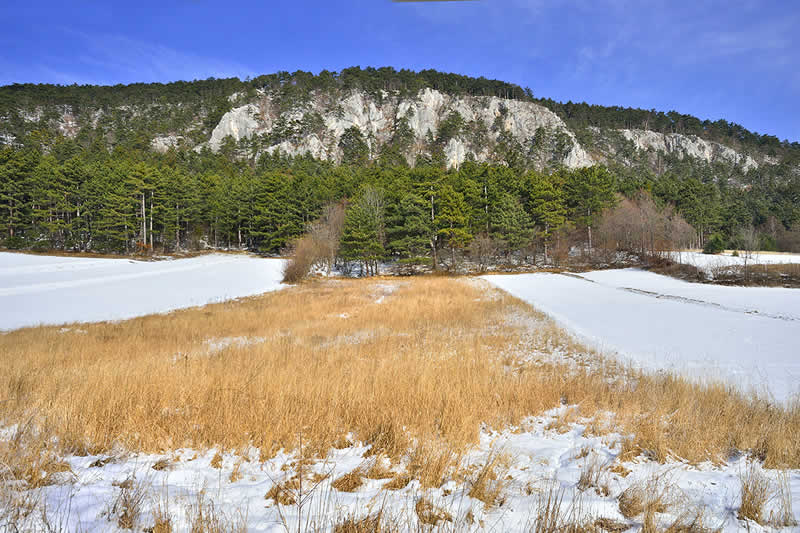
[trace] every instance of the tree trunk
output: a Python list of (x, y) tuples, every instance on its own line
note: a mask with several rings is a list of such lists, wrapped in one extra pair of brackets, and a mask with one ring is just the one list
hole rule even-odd
[(153, 248), (153, 194), (151, 191), (150, 206), (150, 228), (149, 226), (150, 234), (150, 249), (152, 252)]
[(145, 194), (143, 191), (142, 196), (141, 206), (142, 222), (142, 241), (143, 247), (147, 245), (147, 220), (145, 206)]

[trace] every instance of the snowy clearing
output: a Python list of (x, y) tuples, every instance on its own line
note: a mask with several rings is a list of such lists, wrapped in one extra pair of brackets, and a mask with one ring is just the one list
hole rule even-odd
[(0, 331), (35, 325), (118, 320), (243, 297), (279, 289), (284, 261), (279, 259), (262, 259), (243, 255), (215, 254), (185, 259), (157, 261), (138, 261), (129, 259), (79, 258), (44, 256), (0, 252)]
[(781, 403), (800, 393), (800, 362), (797, 358), (797, 343), (800, 338), (800, 293), (794, 289), (727, 287), (693, 284), (633, 269), (592, 272), (580, 275), (568, 275), (544, 273), (500, 276), (483, 276), (486, 280), (544, 311), (593, 346), (611, 355), (618, 355), (644, 368), (671, 370), (695, 379), (723, 379), (742, 388), (768, 394)]
[[(601, 437), (588, 434), (588, 421), (579, 419), (562, 425), (572, 407), (562, 407), (528, 421), (521, 427), (499, 432), (483, 430), (480, 444), (463, 458), (462, 467), (473, 480), (491, 459), (501, 456), (495, 473), (503, 487), (501, 503), (489, 508), (469, 494), (471, 483), (447, 482), (439, 488), (424, 488), (415, 480), (396, 490), (387, 489), (392, 475), (403, 474), (406, 467), (364, 454), (370, 449), (359, 442), (341, 450), (331, 449), (327, 457), (304, 465), (302, 475), (306, 488), (302, 494), (303, 508), (264, 497), (277, 485), (282, 485), (298, 475), (297, 455), (283, 452), (263, 462), (255, 450), (244, 456), (181, 449), (166, 455), (73, 456), (66, 459), (72, 472), (63, 474), (63, 482), (29, 492), (30, 498), (46, 510), (49, 521), (92, 531), (118, 531), (119, 511), (114, 505), (126, 490), (144, 495), (136, 517), (137, 529), (152, 527), (154, 511), (159, 508), (170, 517), (174, 531), (189, 531), (201, 492), (207, 507), (252, 531), (279, 532), (301, 530), (330, 530), (343, 519), (382, 515), (404, 530), (417, 531), (421, 528), (417, 503), (423, 499), (451, 517), (437, 524), (448, 530), (530, 531), (536, 521), (538, 504), (555, 490), (564, 498), (560, 518), (578, 523), (600, 519), (611, 520), (632, 532), (641, 528), (641, 517), (627, 519), (620, 513), (619, 496), (632, 485), (663, 492), (666, 505), (658, 520), (660, 527), (691, 521), (701, 514), (705, 526), (727, 532), (739, 531), (746, 525), (750, 531), (770, 531), (775, 529), (736, 519), (740, 500), (740, 476), (748, 470), (747, 460), (740, 457), (720, 467), (707, 463), (692, 465), (682, 462), (618, 461), (620, 436), (612, 433)], [(788, 471), (783, 481), (777, 471), (763, 471), (773, 492), (783, 486), (796, 505), (800, 499), (800, 471)], [(331, 484), (342, 476), (356, 471), (362, 483), (351, 492), (334, 489)], [(390, 472), (385, 479), (369, 479), (365, 472), (379, 460)], [(780, 502), (776, 498), (767, 503), (766, 514), (778, 514)], [(33, 514), (31, 526), (40, 518)]]
[[(691, 265), (708, 272), (713, 269), (729, 266), (744, 266), (744, 258), (733, 256), (728, 253), (718, 254), (704, 254), (701, 252), (685, 252), (672, 252), (672, 258), (679, 263)], [(748, 260), (748, 265), (763, 264), (790, 264), (800, 263), (800, 254), (782, 253), (754, 252)]]

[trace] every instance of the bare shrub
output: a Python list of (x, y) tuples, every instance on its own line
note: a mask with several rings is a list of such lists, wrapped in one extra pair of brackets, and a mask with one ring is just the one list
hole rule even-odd
[(345, 203), (334, 203), (324, 207), (321, 217), (310, 225), (307, 233), (295, 241), (292, 247), (292, 258), (285, 264), (283, 282), (288, 283), (296, 283), (304, 279), (315, 266), (323, 267), (330, 274), (337, 258), (344, 221), (345, 211)]
[(320, 251), (312, 237), (306, 235), (296, 240), (293, 246), (292, 257), (286, 262), (283, 272), (283, 283), (297, 283), (306, 278), (319, 257)]
[(695, 231), (670, 204), (658, 208), (648, 193), (641, 192), (631, 199), (620, 197), (616, 207), (605, 212), (601, 222), (597, 229), (599, 247), (609, 250), (626, 251), (638, 254), (643, 260), (659, 256), (674, 250), (690, 246), (695, 237)]
[(469, 257), (478, 267), (478, 272), (485, 272), (487, 268), (491, 263), (499, 248), (498, 243), (490, 236), (486, 233), (482, 233), (475, 236), (471, 242), (469, 248)]

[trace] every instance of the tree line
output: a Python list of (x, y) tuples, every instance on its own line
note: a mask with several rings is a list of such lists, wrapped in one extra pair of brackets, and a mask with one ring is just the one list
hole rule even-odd
[(307, 157), (290, 158), (264, 154), (256, 161), (241, 160), (234, 154), (169, 150), (166, 154), (120, 148), (110, 151), (97, 142), (86, 149), (73, 140), (60, 138), (54, 144), (0, 149), (0, 244), (8, 248), (123, 253), (162, 253), (209, 248), (246, 249), (268, 254), (279, 254), (322, 219), (335, 206), (341, 206), (341, 235), (336, 254), (368, 272), (384, 260), (446, 267), (465, 254), (510, 258), (555, 253), (568, 242), (592, 249), (608, 237), (596, 233), (606, 211), (645, 192), (657, 211), (667, 206), (692, 226), (690, 242), (699, 247), (714, 235), (732, 241), (742, 227), (758, 226), (764, 247), (789, 250), (797, 241), (798, 204), (770, 203), (760, 189), (735, 187), (668, 174), (637, 182), (599, 166), (573, 170), (561, 168), (550, 173), (468, 161), (458, 169), (447, 170), (440, 165), (426, 164), (414, 167), (365, 161), (350, 165), (337, 165)]

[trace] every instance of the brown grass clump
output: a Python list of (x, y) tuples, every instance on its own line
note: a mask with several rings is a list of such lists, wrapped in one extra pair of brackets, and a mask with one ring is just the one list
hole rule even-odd
[(645, 480), (630, 485), (618, 498), (619, 511), (626, 519), (632, 519), (641, 515), (643, 519), (643, 531), (651, 532), (657, 531), (656, 522), (656, 514), (665, 512), (674, 504), (673, 487), (664, 473), (652, 476)]
[[(426, 486), (439, 486), (458, 464), (460, 454), (477, 442), (481, 426), (503, 428), (561, 404), (562, 400), (580, 407), (580, 415), (587, 418), (614, 411), (617, 430), (633, 435), (630, 447), (660, 461), (674, 455), (693, 461), (726, 458), (733, 447), (762, 456), (767, 467), (800, 467), (800, 406), (784, 408), (716, 384), (699, 385), (674, 376), (646, 375), (589, 355), (592, 365), (551, 362), (507, 366), (499, 355), (518, 349), (520, 362), (531, 351), (562, 347), (576, 360), (588, 352), (546, 318), (512, 296), (458, 278), (414, 278), (397, 287), (391, 305), (375, 305), (376, 284), (397, 283), (391, 279), (310, 282), (263, 296), (116, 323), (81, 325), (86, 334), (59, 333), (60, 327), (27, 328), (0, 335), (0, 418), (8, 424), (31, 422), (37, 439), (49, 443), (56, 437), (61, 452), (102, 454), (120, 446), (132, 451), (155, 452), (186, 447), (227, 450), (256, 446), (266, 458), (281, 449), (296, 449), (300, 427), (306, 453), (324, 455), (347, 434), (372, 446), (371, 453), (396, 459), (412, 455), (410, 473)], [(250, 338), (209, 355), (208, 339)], [(576, 411), (559, 418), (558, 427), (567, 427)]]
[(222, 468), (222, 456), (218, 451), (213, 457), (210, 463), (211, 468), (220, 469)]
[(332, 482), (331, 486), (335, 489), (342, 492), (354, 492), (360, 488), (363, 483), (362, 472), (358, 469), (355, 470), (340, 477)]
[(153, 526), (145, 529), (146, 533), (172, 533), (173, 528), (172, 525), (172, 519), (168, 512), (167, 507), (164, 503), (160, 502), (153, 510)]
[(293, 505), (297, 502), (296, 494), (299, 490), (300, 486), (300, 482), (298, 478), (294, 478), (283, 483), (275, 483), (265, 495), (265, 499), (272, 500), (277, 504), (288, 506), (289, 505)]
[(157, 461), (153, 464), (151, 468), (154, 470), (159, 471), (165, 470), (169, 468), (171, 464), (169, 460), (167, 459), (162, 458)]
[(18, 427), (13, 437), (7, 441), (0, 441), (0, 483), (13, 480), (23, 482), (26, 489), (34, 489), (67, 481), (73, 476), (71, 468), (68, 463), (59, 458), (56, 450), (46, 441), (41, 436), (34, 433), (28, 424)]
[(595, 520), (593, 524), (596, 529), (610, 533), (621, 533), (626, 530), (630, 529), (630, 525), (624, 522), (623, 522), (605, 517), (600, 517)]
[(491, 453), (486, 462), (470, 482), (468, 495), (473, 498), (482, 501), (487, 509), (497, 505), (502, 505), (505, 499), (504, 494), (508, 482), (507, 475), (509, 468), (509, 457), (501, 453)]
[(411, 475), (405, 474), (397, 475), (387, 483), (383, 485), (383, 489), (394, 490), (400, 490), (404, 488), (409, 484), (412, 479)]
[(333, 529), (334, 533), (389, 533), (395, 531), (399, 531), (399, 528), (387, 522), (382, 512), (377, 514), (360, 518), (353, 516), (347, 517), (335, 524)]
[(435, 526), (441, 521), (452, 522), (452, 515), (443, 509), (436, 506), (424, 498), (420, 498), (415, 505), (415, 511), (418, 517), (419, 521), (423, 524)]
[(741, 520), (752, 520), (759, 524), (763, 524), (766, 522), (764, 514), (766, 504), (770, 496), (770, 484), (769, 480), (755, 463), (750, 463), (747, 469), (740, 473), (739, 477), (741, 489), (741, 503), (736, 516)]
[(383, 461), (379, 457), (371, 464), (364, 474), (369, 479), (378, 480), (394, 478), (395, 474), (390, 468), (386, 467)]
[(134, 529), (138, 525), (141, 514), (143, 504), (148, 495), (148, 488), (145, 483), (134, 479), (129, 479), (119, 485), (120, 490), (117, 496), (110, 506), (108, 513), (109, 519), (116, 519), (117, 526), (122, 529)]

